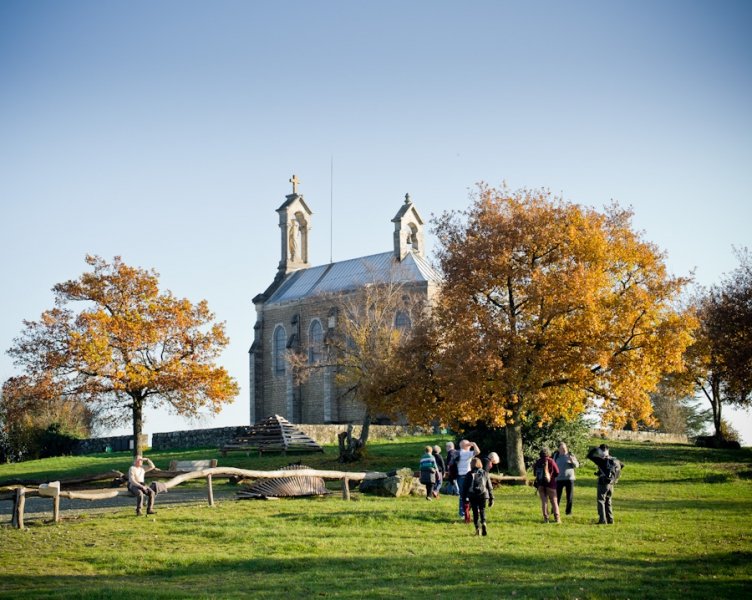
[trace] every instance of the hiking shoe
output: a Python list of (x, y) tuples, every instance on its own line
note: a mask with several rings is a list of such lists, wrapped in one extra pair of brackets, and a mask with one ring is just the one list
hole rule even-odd
[(487, 527), (485, 523), (483, 523), (482, 526), (482, 534), (483, 536), (487, 536)]
[(142, 515), (142, 513), (141, 509), (137, 509), (136, 511), (136, 515), (137, 517)]
[(152, 515), (156, 514), (156, 511), (154, 510), (148, 510), (147, 513), (147, 515)]
[(544, 517), (543, 522), (544, 523), (549, 523), (549, 519), (548, 517)]
[(480, 536), (481, 534), (480, 529), (476, 528), (475, 530), (475, 534), (476, 536)]

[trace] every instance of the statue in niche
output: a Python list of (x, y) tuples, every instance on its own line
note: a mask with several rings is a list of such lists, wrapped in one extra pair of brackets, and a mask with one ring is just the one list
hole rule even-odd
[(295, 260), (296, 256), (297, 248), (297, 234), (298, 232), (297, 221), (293, 219), (290, 223), (288, 230), (288, 237), (289, 257), (291, 261)]

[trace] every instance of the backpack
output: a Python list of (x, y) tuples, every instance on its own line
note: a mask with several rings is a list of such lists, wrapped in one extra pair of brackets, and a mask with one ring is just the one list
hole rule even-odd
[(549, 461), (545, 460), (542, 466), (538, 466), (535, 470), (534, 474), (535, 476), (534, 487), (545, 487), (549, 484), (551, 479), (548, 467), (548, 462)]
[(482, 469), (478, 469), (471, 474), (472, 476), (471, 482), (469, 488), (469, 496), (477, 498), (483, 496), (486, 492), (486, 472)]
[(613, 484), (617, 483), (621, 472), (621, 465), (619, 461), (612, 457), (607, 457), (604, 468), (600, 471), (599, 479), (604, 483)]

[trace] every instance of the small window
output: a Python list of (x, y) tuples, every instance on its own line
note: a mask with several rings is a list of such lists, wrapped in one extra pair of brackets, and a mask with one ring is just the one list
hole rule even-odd
[(284, 327), (280, 325), (276, 327), (273, 337), (273, 365), (275, 373), (284, 373), (286, 365), (285, 357), (287, 337)]
[(400, 331), (407, 331), (411, 329), (411, 321), (409, 316), (406, 312), (402, 311), (397, 311), (395, 318), (395, 328)]
[(309, 363), (314, 364), (322, 362), (323, 358), (323, 328), (320, 321), (316, 318), (311, 324), (309, 331)]

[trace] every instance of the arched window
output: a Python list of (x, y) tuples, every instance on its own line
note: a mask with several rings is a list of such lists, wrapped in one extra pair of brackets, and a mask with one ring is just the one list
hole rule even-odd
[(320, 321), (317, 319), (311, 322), (309, 330), (309, 363), (312, 364), (320, 363), (323, 358), (323, 328)]
[(395, 318), (395, 328), (399, 331), (407, 331), (411, 329), (411, 321), (409, 316), (406, 312), (399, 310), (401, 311), (397, 311)]
[(283, 326), (279, 325), (274, 329), (273, 340), (273, 368), (275, 373), (284, 373), (286, 368), (285, 359), (286, 346), (287, 338), (285, 330)]

